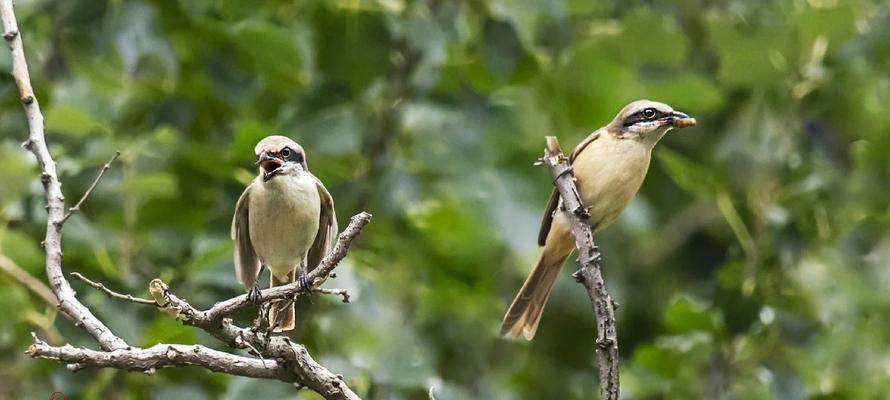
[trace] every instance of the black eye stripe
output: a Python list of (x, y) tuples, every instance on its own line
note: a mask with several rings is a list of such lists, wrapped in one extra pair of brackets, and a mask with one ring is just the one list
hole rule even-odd
[(286, 160), (295, 162), (302, 163), (304, 158), (302, 152), (292, 149), (288, 147), (284, 147), (279, 153), (280, 157)]
[[(623, 125), (626, 127), (633, 125), (639, 122), (650, 120), (654, 120), (666, 117), (666, 114), (656, 109), (651, 108), (647, 108), (643, 110), (634, 113), (629, 116), (624, 120)], [(655, 113), (650, 117), (646, 116), (647, 111), (651, 111)]]

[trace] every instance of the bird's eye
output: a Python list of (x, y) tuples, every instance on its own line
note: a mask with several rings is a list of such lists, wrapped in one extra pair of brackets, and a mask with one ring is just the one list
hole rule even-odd
[(285, 159), (289, 159), (291, 157), (292, 153), (292, 152), (289, 148), (285, 147), (280, 153), (281, 157)]
[(647, 108), (643, 110), (643, 116), (647, 119), (652, 119), (656, 116), (656, 112), (655, 109), (651, 108)]

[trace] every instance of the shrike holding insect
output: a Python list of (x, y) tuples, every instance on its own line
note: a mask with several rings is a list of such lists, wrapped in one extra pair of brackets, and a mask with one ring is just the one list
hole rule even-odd
[[(594, 233), (601, 231), (612, 223), (638, 192), (647, 173), (653, 147), (670, 129), (694, 126), (695, 120), (665, 104), (646, 100), (639, 100), (626, 105), (609, 124), (593, 132), (574, 149), (569, 160), (573, 169), (578, 190), (585, 207), (589, 208), (589, 222)], [(503, 320), (501, 330), (502, 335), (522, 336), (530, 341), (535, 335), (543, 310), (562, 265), (576, 247), (575, 237), (572, 233), (569, 218), (565, 216), (558, 190), (554, 189), (549, 200), (538, 236), (538, 244), (544, 247), (539, 260), (510, 306)]]
[[(270, 136), (261, 140), (255, 147), (259, 174), (240, 196), (236, 206), (230, 234), (235, 242), (234, 260), (236, 276), (253, 298), (258, 299), (257, 279), (263, 264), (271, 270), (271, 287), (280, 286), (294, 282), (299, 272), (302, 283), (303, 275), (317, 266), (330, 248), (337, 231), (337, 226), (333, 200), (326, 188), (308, 169), (308, 165), (304, 151), (300, 145), (285, 136)], [(277, 300), (271, 304), (269, 311), (269, 323), (274, 332), (293, 330), (295, 325), (295, 310), (293, 300)]]

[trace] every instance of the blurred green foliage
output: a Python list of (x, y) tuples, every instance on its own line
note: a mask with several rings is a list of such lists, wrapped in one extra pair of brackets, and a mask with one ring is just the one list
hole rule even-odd
[[(431, 385), (440, 399), (590, 399), (596, 394), (595, 328), (585, 292), (565, 274), (559, 281), (535, 341), (529, 344), (498, 339), (500, 317), (537, 255), (536, 228), (550, 185), (547, 171), (532, 166), (547, 134), (558, 134), (567, 148), (612, 118), (622, 105), (639, 97), (663, 101), (698, 118), (699, 126), (663, 139), (641, 193), (615, 225), (600, 236), (608, 283), (618, 303), (623, 396), (633, 399), (885, 398), (890, 390), (890, 210), (890, 76), (890, 9), (885, 2), (842, 0), (754, 1), (456, 1), (352, 0), (287, 2), (18, 0), (17, 11), (36, 91), (46, 114), (48, 139), (70, 204), (82, 194), (101, 165), (118, 149), (123, 155), (65, 230), (65, 266), (128, 293), (144, 294), (150, 278), (161, 277), (200, 307), (242, 292), (233, 275), (229, 223), (236, 198), (254, 173), (252, 147), (258, 139), (272, 132), (292, 136), (308, 150), (310, 166), (335, 196), (341, 222), (360, 209), (375, 215), (331, 285), (351, 290), (353, 304), (317, 297), (293, 337), (369, 399), (424, 399)], [(69, 372), (61, 365), (23, 355), (33, 330), (51, 343), (96, 347), (92, 340), (18, 283), (2, 274), (0, 305), (6, 316), (0, 332), (0, 398), (43, 399), (56, 389), (78, 399), (233, 398), (294, 398), (289, 385), (213, 374), (197, 368), (168, 369), (151, 376), (110, 370)], [(43, 278), (44, 197), (33, 158), (18, 147), (27, 130), (13, 81), (6, 74), (0, 85), (0, 251), (36, 277)], [(75, 281), (81, 299), (129, 343), (198, 342), (221, 349), (223, 344), (152, 309), (115, 301)], [(9, 53), (0, 50), (0, 71), (10, 68)], [(302, 390), (298, 398), (318, 397)]]

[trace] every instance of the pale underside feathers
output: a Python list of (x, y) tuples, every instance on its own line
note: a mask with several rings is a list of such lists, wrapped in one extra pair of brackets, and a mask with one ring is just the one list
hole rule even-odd
[[(247, 187), (237, 202), (231, 228), (231, 236), (235, 243), (234, 260), (237, 279), (248, 289), (255, 287), (261, 266), (261, 262), (250, 239), (250, 219), (249, 221), (252, 188), (258, 184), (262, 184), (262, 181), (256, 181)], [(312, 177), (315, 182), (321, 204), (318, 228), (313, 242), (309, 249), (306, 259), (306, 272), (310, 271), (316, 267), (331, 248), (338, 230), (332, 197), (323, 184), (314, 177)]]

